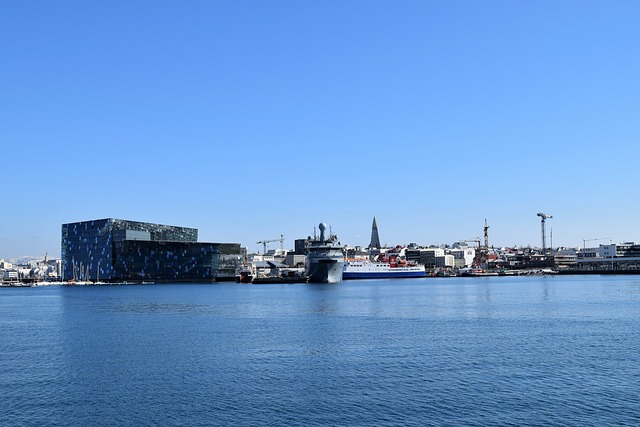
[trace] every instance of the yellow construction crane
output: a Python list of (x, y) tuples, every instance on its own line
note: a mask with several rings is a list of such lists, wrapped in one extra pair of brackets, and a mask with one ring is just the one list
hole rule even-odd
[(258, 240), (257, 244), (262, 244), (263, 246), (263, 255), (266, 254), (266, 247), (268, 243), (270, 243), (278, 241), (280, 242), (281, 249), (284, 249), (284, 236), (285, 235), (281, 234), (279, 239), (275, 239), (259, 241)]

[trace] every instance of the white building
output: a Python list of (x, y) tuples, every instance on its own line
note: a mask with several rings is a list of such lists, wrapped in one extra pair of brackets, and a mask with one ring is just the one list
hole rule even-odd
[(455, 259), (453, 255), (442, 255), (444, 256), (439, 256), (435, 258), (435, 266), (439, 268), (444, 268), (448, 267), (452, 268), (455, 267)]
[(3, 281), (8, 282), (18, 281), (19, 275), (18, 276), (18, 271), (14, 270), (5, 270), (3, 273)]
[(619, 244), (600, 245), (596, 248), (582, 248), (577, 253), (577, 269), (586, 271), (619, 270), (640, 270), (640, 245), (634, 242), (626, 242)]
[(290, 267), (293, 267), (304, 266), (306, 258), (306, 256), (304, 255), (295, 254), (294, 252), (289, 252), (286, 257), (285, 264)]
[(454, 258), (454, 267), (459, 268), (470, 267), (473, 263), (474, 258), (476, 252), (474, 248), (467, 247), (463, 248), (462, 247), (458, 249), (453, 249), (449, 252)]

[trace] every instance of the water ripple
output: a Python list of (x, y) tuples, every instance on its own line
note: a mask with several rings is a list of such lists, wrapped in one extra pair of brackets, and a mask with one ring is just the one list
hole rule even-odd
[(585, 278), (580, 282), (574, 277), (499, 281), (386, 281), (345, 283), (335, 287), (303, 286), (252, 287), (228, 285), (198, 286), (181, 285), (71, 289), (30, 289), (0, 293), (0, 415), (4, 425), (170, 425), (308, 426), (312, 425), (387, 426), (584, 425), (640, 425), (640, 360), (636, 344), (640, 341), (640, 295), (634, 278)]

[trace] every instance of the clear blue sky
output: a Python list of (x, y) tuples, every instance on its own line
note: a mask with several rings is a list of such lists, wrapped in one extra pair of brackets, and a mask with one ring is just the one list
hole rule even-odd
[(20, 1), (3, 1), (0, 10), (0, 182), (2, 190), (0, 257), (59, 253), (61, 223), (111, 217), (199, 228), (200, 241), (239, 242), (255, 252), (258, 240), (284, 237), (289, 248), (295, 238), (305, 238), (321, 220), (331, 225), (344, 244), (368, 245), (372, 218), (376, 216), (383, 244), (440, 244), (481, 236), (485, 217), (490, 225), (490, 245), (540, 245), (539, 211), (555, 216), (547, 222), (555, 245), (580, 246), (583, 238), (607, 238), (600, 243), (640, 240), (640, 1), (424, 1)]

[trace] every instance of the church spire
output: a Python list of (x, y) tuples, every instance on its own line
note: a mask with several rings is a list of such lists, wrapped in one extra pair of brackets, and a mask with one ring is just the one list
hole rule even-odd
[(369, 246), (369, 248), (374, 248), (379, 249), (381, 248), (378, 231), (376, 220), (375, 216), (374, 216), (372, 225), (371, 240)]

